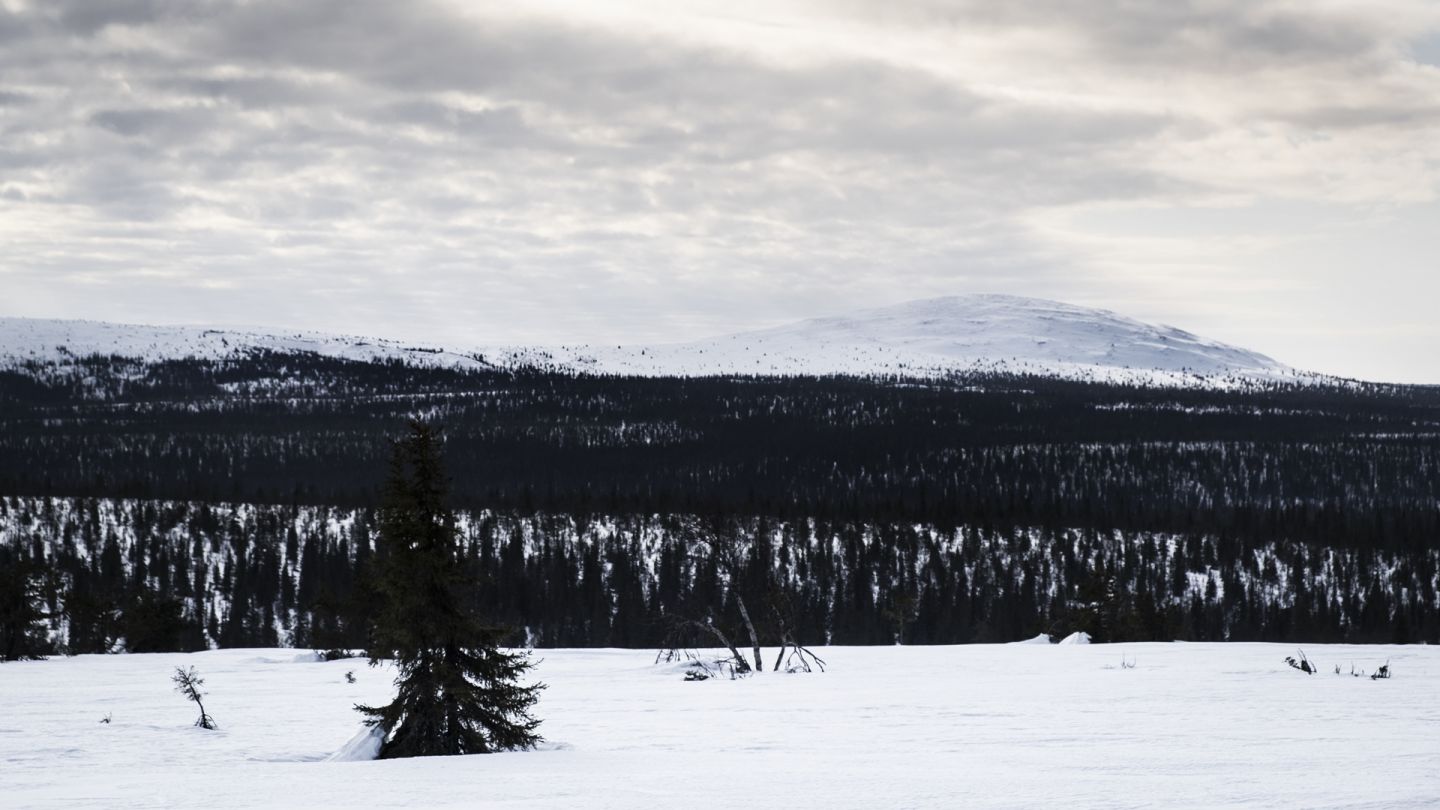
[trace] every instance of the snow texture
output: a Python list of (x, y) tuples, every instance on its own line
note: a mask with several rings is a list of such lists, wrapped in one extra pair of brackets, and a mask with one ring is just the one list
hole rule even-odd
[[(686, 683), (673, 666), (653, 666), (654, 652), (639, 650), (540, 650), (537, 676), (549, 684), (537, 707), (548, 742), (539, 751), (396, 761), (334, 761), (365, 754), (355, 704), (387, 700), (393, 673), (357, 660), (300, 663), (292, 650), (227, 650), (192, 654), (93, 656), (0, 664), (0, 770), (5, 808), (474, 807), (608, 808), (733, 806), (854, 808), (1051, 807), (1431, 807), (1440, 793), (1439, 649), (1423, 647), (1306, 646), (1321, 674), (1304, 676), (1281, 662), (1294, 647), (1266, 644), (1027, 645), (817, 649), (830, 665), (828, 672)], [(213, 733), (193, 728), (194, 707), (172, 691), (168, 675), (176, 665), (195, 666), (206, 680), (206, 706), (220, 725)], [(1393, 679), (1350, 678), (1350, 664), (1370, 672), (1388, 660)]]
[(380, 727), (363, 726), (349, 741), (337, 751), (326, 757), (324, 761), (329, 762), (370, 761), (377, 759), (385, 736)]
[(539, 367), (562, 371), (646, 376), (781, 375), (899, 375), (926, 378), (962, 371), (1029, 373), (1080, 379), (1186, 385), (1225, 380), (1296, 380), (1310, 377), (1263, 355), (1203, 338), (1175, 328), (1150, 325), (1108, 311), (1016, 296), (975, 295), (929, 299), (694, 342), (643, 346), (489, 346), (457, 350), (431, 345), (303, 332), (283, 333), (191, 327), (148, 327), (78, 321), (0, 319), (0, 364), (29, 360), (60, 362), (97, 353), (149, 359), (224, 358), (255, 350), (304, 351), (357, 360), (396, 359), (424, 365)]

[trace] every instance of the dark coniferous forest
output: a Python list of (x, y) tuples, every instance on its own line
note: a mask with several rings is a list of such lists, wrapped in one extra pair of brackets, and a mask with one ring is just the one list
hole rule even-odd
[(361, 649), (369, 638), (376, 509), (392, 438), (415, 416), (442, 427), (453, 496), (482, 611), (511, 628), (512, 642), (546, 646), (660, 646), (681, 620), (708, 620), (737, 639), (746, 613), (767, 638), (792, 633), (801, 644), (912, 644), (1010, 640), (1083, 629), (1100, 640), (1440, 641), (1440, 389), (1359, 385), (1164, 389), (981, 374), (934, 380), (827, 378), (650, 379), (428, 368), (264, 352), (235, 360), (154, 362), (98, 357), (0, 370), (0, 568), (9, 573), (0, 630), (34, 653), (277, 645)]

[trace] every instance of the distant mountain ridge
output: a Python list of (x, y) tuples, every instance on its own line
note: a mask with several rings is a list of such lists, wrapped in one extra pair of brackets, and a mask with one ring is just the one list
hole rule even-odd
[(135, 326), (98, 322), (0, 318), (0, 362), (60, 362), (97, 353), (159, 361), (191, 357), (215, 359), (256, 351), (307, 352), (362, 361), (398, 361), (429, 366), (517, 368), (534, 367), (557, 371), (645, 376), (790, 375), (904, 376), (929, 377), (964, 371), (990, 371), (1111, 381), (1190, 384), (1231, 380), (1292, 380), (1307, 376), (1267, 356), (1170, 327), (1147, 324), (1112, 312), (1040, 299), (1001, 295), (970, 295), (928, 299), (803, 321), (778, 327), (683, 343), (624, 346), (485, 346), (459, 350), (428, 344), (307, 332), (168, 326)]
[(1002, 295), (972, 295), (926, 299), (700, 341), (639, 347), (565, 347), (540, 349), (522, 357), (532, 364), (647, 376), (693, 376), (715, 374), (795, 375), (807, 374), (931, 376), (956, 371), (990, 370), (1112, 380), (1182, 381), (1189, 378), (1291, 379), (1302, 374), (1267, 356), (1170, 327), (1150, 325), (1112, 312), (1039, 299)]
[(473, 355), (451, 352), (431, 344), (296, 330), (270, 330), (235, 327), (215, 328), (199, 326), (153, 326), (79, 320), (58, 320), (19, 318), (0, 318), (0, 365), (30, 361), (57, 362), (94, 355), (118, 356), (155, 362), (191, 358), (216, 360), (256, 351), (305, 352), (358, 361), (398, 360), (417, 364), (480, 367), (488, 365)]

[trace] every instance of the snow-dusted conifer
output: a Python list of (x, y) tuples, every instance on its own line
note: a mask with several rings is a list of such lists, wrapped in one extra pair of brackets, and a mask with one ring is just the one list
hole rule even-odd
[(540, 722), (529, 714), (542, 685), (521, 685), (519, 681), (533, 665), (526, 654), (500, 650), (497, 630), (482, 623), (468, 607), (467, 596), (475, 584), (467, 572), (453, 516), (445, 504), (448, 486), (441, 459), (441, 438), (432, 426), (412, 420), (409, 435), (395, 443), (381, 514), (375, 587), (382, 600), (370, 652), (372, 663), (392, 657), (398, 670), (396, 698), (381, 707), (356, 707), (385, 732), (380, 758), (484, 753), (532, 747), (539, 739), (535, 731)]

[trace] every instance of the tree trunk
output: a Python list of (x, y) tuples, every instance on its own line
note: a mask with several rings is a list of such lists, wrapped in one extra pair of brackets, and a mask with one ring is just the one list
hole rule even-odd
[(748, 632), (752, 645), (756, 672), (763, 672), (763, 665), (758, 637), (742, 597), (741, 598), (737, 592), (736, 597), (738, 607)]
[(708, 621), (704, 623), (696, 622), (692, 623), (706, 629), (714, 635), (731, 653), (740, 671), (744, 672), (749, 670), (749, 665), (745, 659), (731, 641), (714, 625), (712, 621)]

